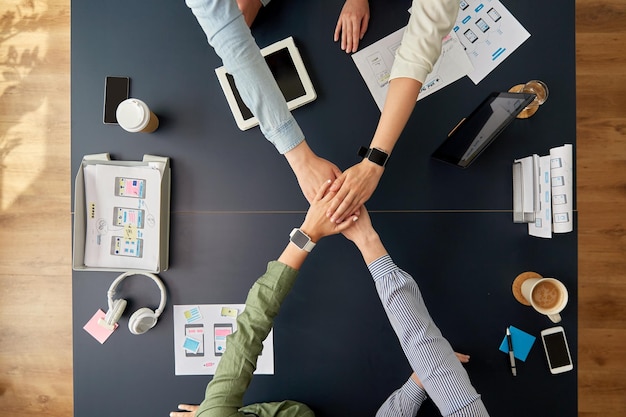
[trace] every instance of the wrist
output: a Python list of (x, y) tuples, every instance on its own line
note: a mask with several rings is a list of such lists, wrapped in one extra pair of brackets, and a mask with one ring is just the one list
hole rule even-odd
[(360, 235), (356, 238), (354, 240), (355, 245), (361, 250), (365, 249), (374, 245), (380, 242), (380, 237), (374, 229), (370, 231)]
[(379, 236), (376, 232), (372, 232), (365, 235), (354, 241), (355, 244), (359, 250), (366, 264), (370, 265), (369, 264), (387, 253), (387, 252)]
[(284, 154), (285, 157), (292, 168), (294, 169), (304, 164), (313, 157), (316, 156), (305, 140), (299, 143), (299, 144), (289, 151)]
[(366, 171), (366, 175), (375, 175), (379, 177), (381, 177), (384, 171), (384, 166), (379, 165), (376, 163), (365, 158), (358, 164), (360, 164), (362, 168)]
[(316, 243), (324, 236), (316, 231), (314, 227), (313, 227), (305, 221), (299, 228), (299, 229), (309, 237), (313, 243)]

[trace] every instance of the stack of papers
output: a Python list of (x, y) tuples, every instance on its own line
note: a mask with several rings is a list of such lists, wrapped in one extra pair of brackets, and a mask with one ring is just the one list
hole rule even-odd
[(513, 164), (513, 220), (517, 223), (528, 223), (529, 234), (536, 237), (551, 238), (552, 233), (565, 233), (573, 230), (573, 149), (571, 144), (566, 144), (560, 147), (552, 148), (549, 155), (543, 156), (534, 155), (515, 160)]
[[(482, 80), (527, 39), (531, 36), (509, 11), (497, 0), (485, 0), (473, 5), (461, 0), (458, 17), (452, 31), (442, 41), (442, 52), (422, 86), (418, 101), (467, 75), (476, 85)], [(404, 27), (352, 55), (353, 60), (380, 110), (382, 110), (387, 93), (389, 79), (396, 51), (400, 46), (405, 29)]]
[(117, 271), (140, 270), (157, 273), (168, 268), (169, 207), (170, 175), (169, 158), (149, 155), (144, 155), (144, 161), (111, 161), (108, 154), (97, 154), (84, 156), (76, 178), (75, 202), (73, 268), (79, 270), (104, 270)]
[(84, 166), (86, 207), (87, 214), (84, 264), (89, 267), (114, 267), (153, 270), (157, 268), (159, 252), (161, 184), (161, 173), (158, 168), (151, 166), (134, 167), (96, 164)]

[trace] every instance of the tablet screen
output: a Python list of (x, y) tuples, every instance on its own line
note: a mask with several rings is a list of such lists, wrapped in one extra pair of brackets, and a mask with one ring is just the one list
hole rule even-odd
[[(298, 72), (289, 52), (288, 48), (283, 48), (264, 57), (277, 83), (287, 102), (298, 98), (306, 94), (305, 88), (300, 79)], [(240, 111), (244, 120), (248, 120), (254, 117), (252, 113), (244, 103), (235, 85), (234, 78), (227, 72), (226, 76)]]
[(444, 142), (433, 154), (433, 158), (448, 162), (464, 168), (470, 165), (476, 158), (516, 117), (534, 98), (534, 94), (501, 92), (490, 94), (470, 115), (455, 128)]
[[(286, 101), (289, 110), (295, 109), (316, 99), (316, 94), (299, 52), (292, 37), (289, 37), (280, 41), (276, 42), (261, 50), (263, 56)], [(238, 126), (243, 131), (258, 125), (258, 120), (244, 103), (235, 85), (234, 78), (226, 72), (226, 68), (222, 66), (215, 70), (220, 84)]]

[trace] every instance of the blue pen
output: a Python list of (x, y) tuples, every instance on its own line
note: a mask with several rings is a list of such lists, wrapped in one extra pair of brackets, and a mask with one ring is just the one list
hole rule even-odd
[(511, 333), (510, 334), (510, 329), (511, 328), (507, 327), (506, 332), (506, 336), (508, 344), (509, 356), (511, 369), (513, 376), (516, 376), (516, 366), (513, 347)]

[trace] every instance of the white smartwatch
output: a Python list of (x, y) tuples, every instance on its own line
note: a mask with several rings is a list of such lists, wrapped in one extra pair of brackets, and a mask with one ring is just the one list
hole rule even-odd
[(312, 251), (316, 244), (312, 242), (310, 237), (305, 233), (298, 228), (294, 228), (291, 232), (289, 236), (290, 236), (290, 241), (296, 245), (300, 249), (308, 252)]

